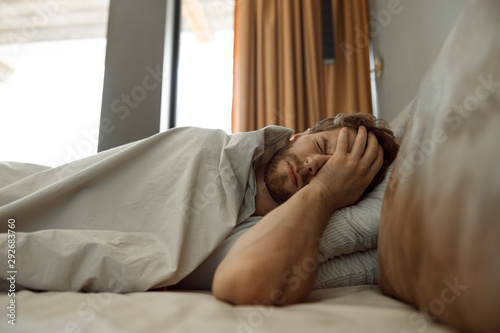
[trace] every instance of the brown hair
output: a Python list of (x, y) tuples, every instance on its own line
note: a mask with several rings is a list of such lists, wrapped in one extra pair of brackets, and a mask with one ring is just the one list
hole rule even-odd
[(399, 149), (399, 145), (392, 131), (385, 120), (379, 119), (370, 114), (361, 113), (343, 114), (341, 113), (334, 117), (325, 119), (317, 123), (307, 134), (311, 134), (325, 131), (329, 131), (340, 128), (345, 127), (351, 128), (357, 131), (360, 126), (365, 126), (368, 132), (374, 133), (384, 152), (384, 161), (380, 170), (365, 190), (363, 196), (367, 194), (371, 191), (384, 180), (387, 171), (389, 167), (395, 159)]

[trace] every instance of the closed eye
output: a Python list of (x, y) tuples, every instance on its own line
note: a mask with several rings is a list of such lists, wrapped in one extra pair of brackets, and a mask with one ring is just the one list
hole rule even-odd
[(321, 149), (321, 144), (320, 146), (319, 141), (316, 141), (316, 147), (317, 147), (319, 152), (324, 155), (325, 153), (324, 154), (322, 147)]
[(328, 147), (328, 140), (324, 137), (320, 137), (321, 143), (318, 141), (316, 141), (316, 146), (317, 144), (318, 149), (322, 154), (327, 155)]
[(321, 137), (316, 142), (316, 147), (317, 147), (319, 152), (324, 155), (327, 155), (328, 142), (325, 138)]
[(324, 154), (324, 153), (318, 141), (316, 141), (316, 145), (320, 153)]

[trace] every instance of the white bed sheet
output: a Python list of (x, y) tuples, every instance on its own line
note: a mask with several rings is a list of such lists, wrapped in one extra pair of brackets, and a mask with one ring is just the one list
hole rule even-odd
[[(17, 315), (15, 328), (8, 324), (4, 313), (0, 322), (0, 332), (103, 332), (107, 333), (122, 332), (248, 332), (408, 332), (442, 333), (455, 331), (440, 324), (429, 322), (415, 308), (381, 294), (377, 286), (364, 285), (312, 291), (306, 303), (283, 307), (255, 306), (234, 306), (218, 301), (208, 292), (142, 292), (126, 294), (101, 293), (47, 292), (38, 293), (25, 290), (17, 293)], [(0, 304), (5, 305), (9, 298), (3, 293), (0, 297)]]

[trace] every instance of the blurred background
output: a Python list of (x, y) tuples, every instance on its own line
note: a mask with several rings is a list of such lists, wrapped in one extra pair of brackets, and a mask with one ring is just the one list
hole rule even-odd
[[(0, 160), (57, 166), (94, 154), (98, 151), (145, 137), (174, 126), (195, 126), (220, 129), (230, 133), (274, 124), (301, 129), (321, 117), (341, 112), (369, 112), (390, 121), (409, 103), (417, 91), (419, 83), (466, 0), (377, 0), (355, 1), (361, 7), (363, 20), (350, 27), (338, 26), (349, 21), (352, 9), (347, 1), (330, 0), (329, 8), (320, 0), (153, 0), (148, 1), (130, 0), (0, 0)], [(330, 34), (334, 50), (334, 60), (315, 63), (308, 60), (312, 50), (325, 50), (325, 24), (334, 26)], [(359, 91), (349, 87), (354, 76), (362, 76), (369, 84), (365, 103), (343, 104), (344, 94), (357, 95)], [(343, 63), (349, 65), (349, 54), (359, 55), (369, 66), (365, 72), (339, 70)], [(133, 57), (157, 52), (146, 45), (160, 45), (159, 63), (141, 63)], [(308, 8), (312, 8), (313, 31), (318, 37), (307, 37)], [(154, 74), (157, 65), (161, 65), (162, 79), (157, 89)], [(369, 46), (360, 29), (369, 33)], [(135, 80), (123, 74), (136, 71)], [(289, 62), (287, 49), (296, 52)], [(157, 32), (140, 33), (143, 27)], [(324, 19), (325, 7), (332, 15)], [(296, 63), (300, 57), (303, 63), (298, 68)], [(237, 44), (235, 48), (235, 17)], [(149, 13), (162, 12), (156, 17)]]

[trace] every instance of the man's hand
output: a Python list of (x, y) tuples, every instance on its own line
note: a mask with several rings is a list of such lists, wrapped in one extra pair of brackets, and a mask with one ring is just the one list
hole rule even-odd
[(370, 132), (368, 135), (365, 127), (361, 126), (358, 131), (352, 150), (348, 153), (349, 131), (344, 127), (340, 132), (337, 141), (337, 145), (334, 153), (331, 157), (322, 167), (316, 176), (311, 180), (310, 185), (319, 187), (324, 194), (324, 198), (330, 202), (335, 202), (334, 210), (353, 204), (360, 198), (363, 192), (373, 179), (383, 165), (383, 150), (379, 144), (374, 134)]

